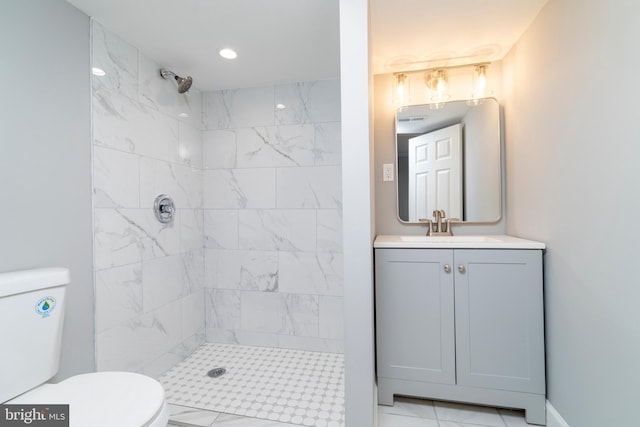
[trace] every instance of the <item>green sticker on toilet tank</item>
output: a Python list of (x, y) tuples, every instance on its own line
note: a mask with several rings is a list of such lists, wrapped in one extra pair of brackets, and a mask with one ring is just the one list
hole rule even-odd
[(38, 301), (35, 307), (35, 311), (44, 318), (48, 317), (55, 307), (56, 305), (56, 299), (50, 296), (46, 296)]

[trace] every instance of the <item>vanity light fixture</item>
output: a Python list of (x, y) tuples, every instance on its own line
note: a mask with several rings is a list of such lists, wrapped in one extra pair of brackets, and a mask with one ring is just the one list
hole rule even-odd
[(396, 77), (395, 88), (393, 94), (393, 100), (394, 104), (399, 105), (405, 105), (408, 101), (408, 96), (409, 92), (407, 74), (405, 73), (397, 73), (393, 75)]
[[(393, 103), (400, 106), (409, 104), (409, 99), (411, 95), (411, 91), (409, 87), (410, 75), (420, 73), (424, 75), (424, 81), (426, 88), (426, 98), (430, 108), (435, 109), (443, 108), (452, 96), (450, 86), (460, 86), (461, 78), (468, 71), (457, 72), (450, 75), (450, 71), (456, 69), (472, 69), (472, 74), (467, 81), (472, 81), (471, 95), (470, 99), (466, 102), (470, 105), (480, 105), (487, 96), (488, 89), (487, 72), (490, 62), (486, 62), (461, 65), (439, 66), (426, 69), (420, 69), (397, 72), (393, 74), (395, 78), (393, 94)], [(460, 88), (455, 90), (456, 97), (460, 95), (460, 89), (467, 90)]]

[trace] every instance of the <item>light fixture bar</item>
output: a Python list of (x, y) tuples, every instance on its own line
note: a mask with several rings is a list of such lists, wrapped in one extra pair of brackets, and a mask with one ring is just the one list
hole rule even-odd
[(463, 68), (467, 68), (474, 67), (474, 68), (482, 66), (487, 67), (492, 63), (490, 62), (480, 62), (476, 63), (461, 65), (457, 65), (437, 67), (433, 67), (422, 69), (404, 71), (394, 72), (393, 75), (396, 76), (403, 74), (405, 75), (437, 71), (438, 70), (449, 70)]

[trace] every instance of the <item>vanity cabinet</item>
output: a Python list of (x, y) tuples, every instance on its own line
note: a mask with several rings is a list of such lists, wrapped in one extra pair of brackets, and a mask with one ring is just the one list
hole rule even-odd
[(545, 425), (545, 389), (542, 251), (527, 249), (391, 249), (375, 249), (375, 282), (378, 395), (380, 404), (392, 405), (394, 394), (525, 409), (527, 422)]

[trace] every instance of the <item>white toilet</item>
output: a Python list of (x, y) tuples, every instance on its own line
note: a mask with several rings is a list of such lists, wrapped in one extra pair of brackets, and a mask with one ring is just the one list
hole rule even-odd
[(44, 405), (49, 404), (70, 404), (70, 427), (163, 427), (167, 425), (169, 414), (163, 387), (156, 380), (140, 374), (125, 372), (102, 372), (77, 375), (56, 384), (44, 384), (58, 372), (65, 303), (65, 288), (69, 281), (69, 270), (64, 268), (48, 268), (4, 273), (0, 273), (0, 339), (2, 347), (0, 354), (0, 403)]

